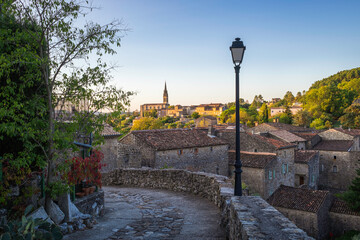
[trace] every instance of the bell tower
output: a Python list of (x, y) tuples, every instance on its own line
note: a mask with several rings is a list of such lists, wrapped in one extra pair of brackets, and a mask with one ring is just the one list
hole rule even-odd
[(165, 88), (163, 94), (163, 102), (164, 104), (168, 104), (168, 94), (166, 85), (166, 81), (165, 84)]

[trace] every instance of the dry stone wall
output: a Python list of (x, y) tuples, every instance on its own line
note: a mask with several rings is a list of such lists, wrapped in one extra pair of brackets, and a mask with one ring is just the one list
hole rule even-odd
[(103, 185), (118, 185), (171, 190), (171, 191), (186, 192), (201, 196), (208, 199), (221, 209), (222, 215), (222, 224), (226, 229), (229, 239), (312, 239), (303, 231), (260, 197), (255, 197), (243, 196), (241, 197), (233, 196), (233, 188), (227, 177), (208, 173), (192, 172), (184, 170), (172, 169), (116, 169), (103, 175)]

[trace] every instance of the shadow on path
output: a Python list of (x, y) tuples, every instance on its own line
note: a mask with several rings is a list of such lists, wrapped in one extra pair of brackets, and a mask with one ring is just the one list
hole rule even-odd
[(165, 190), (134, 188), (112, 187), (103, 187), (105, 194), (105, 215), (97, 220), (98, 224), (94, 225), (94, 228), (70, 234), (64, 237), (64, 240), (71, 240), (84, 239), (88, 240), (117, 239), (179, 239), (226, 239), (224, 230), (220, 226), (220, 212), (218, 208), (208, 200), (200, 197), (185, 193), (172, 192)]

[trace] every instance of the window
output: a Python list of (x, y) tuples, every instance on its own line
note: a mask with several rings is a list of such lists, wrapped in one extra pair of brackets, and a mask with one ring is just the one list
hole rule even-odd
[(125, 154), (124, 158), (124, 162), (127, 163), (129, 162), (129, 154)]
[(286, 151), (284, 151), (284, 157), (286, 157)]
[(269, 180), (273, 179), (272, 178), (272, 172), (273, 171), (269, 170)]
[(184, 150), (179, 149), (181, 150), (178, 150), (178, 155), (182, 155), (183, 151)]
[(336, 173), (337, 173), (337, 166), (333, 166), (333, 172)]
[(273, 192), (273, 190), (271, 188), (269, 191), (269, 196), (271, 196)]
[(275, 179), (276, 174), (275, 173), (275, 168), (273, 171), (273, 178)]
[(286, 173), (288, 173), (288, 164), (286, 164)]
[(194, 151), (195, 154), (198, 154), (198, 148), (195, 148)]
[(286, 173), (286, 169), (285, 164), (282, 164), (282, 173), (285, 174)]
[(321, 172), (324, 172), (324, 165), (322, 163), (321, 168)]
[(210, 149), (211, 153), (213, 151), (213, 147), (211, 145)]
[(257, 149), (254, 149), (254, 152), (257, 152)]
[(315, 175), (312, 175), (312, 183), (315, 183)]

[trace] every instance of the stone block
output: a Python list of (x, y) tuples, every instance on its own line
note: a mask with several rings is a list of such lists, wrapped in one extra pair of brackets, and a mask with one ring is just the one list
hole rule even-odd
[(61, 210), (58, 205), (51, 201), (50, 210), (49, 215), (52, 220), (58, 225), (59, 224), (64, 220), (65, 216), (65, 215)]
[(33, 219), (37, 219), (39, 218), (45, 220), (51, 224), (55, 224), (54, 223), (50, 218), (46, 212), (44, 208), (44, 207), (41, 206), (41, 207), (37, 209), (26, 217), (29, 219), (31, 218)]

